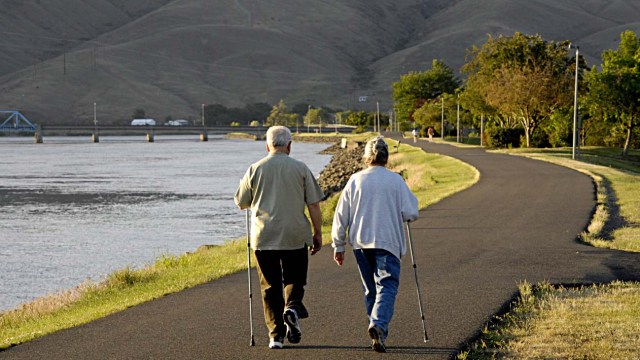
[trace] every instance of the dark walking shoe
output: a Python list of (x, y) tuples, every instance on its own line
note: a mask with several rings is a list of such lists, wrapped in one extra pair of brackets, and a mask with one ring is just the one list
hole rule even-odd
[(297, 312), (293, 309), (289, 308), (285, 310), (283, 315), (283, 319), (287, 328), (287, 338), (290, 343), (295, 344), (299, 343), (301, 339), (301, 332)]
[(371, 326), (368, 330), (369, 335), (372, 340), (372, 349), (377, 352), (381, 353), (385, 353), (386, 352), (386, 348), (384, 344), (384, 337), (381, 329), (374, 325), (375, 326)]

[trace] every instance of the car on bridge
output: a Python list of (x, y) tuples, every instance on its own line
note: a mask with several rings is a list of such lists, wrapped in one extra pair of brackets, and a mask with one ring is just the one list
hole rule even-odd
[(180, 119), (176, 120), (169, 120), (163, 124), (166, 126), (188, 126), (190, 125), (188, 120)]
[(153, 119), (133, 119), (131, 123), (132, 126), (154, 126), (156, 125), (156, 121)]

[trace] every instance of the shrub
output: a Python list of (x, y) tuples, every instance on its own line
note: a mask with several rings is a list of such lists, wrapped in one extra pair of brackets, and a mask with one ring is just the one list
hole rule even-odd
[(523, 133), (523, 129), (501, 128), (496, 127), (494, 128), (489, 128), (485, 133), (487, 147), (494, 148), (503, 148), (520, 147), (520, 138)]

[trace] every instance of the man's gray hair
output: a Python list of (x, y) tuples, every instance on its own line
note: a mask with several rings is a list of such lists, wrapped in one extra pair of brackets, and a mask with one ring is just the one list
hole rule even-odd
[(388, 147), (382, 136), (379, 136), (369, 140), (366, 144), (363, 159), (365, 165), (375, 165), (386, 166), (389, 156)]
[(287, 127), (283, 126), (273, 126), (268, 129), (266, 136), (266, 140), (268, 145), (272, 147), (280, 147), (287, 146), (291, 142), (292, 138), (291, 132)]

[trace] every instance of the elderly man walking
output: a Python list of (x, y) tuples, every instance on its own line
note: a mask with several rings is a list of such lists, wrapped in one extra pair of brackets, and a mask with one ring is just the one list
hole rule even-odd
[(387, 145), (382, 137), (377, 137), (367, 142), (363, 159), (367, 168), (353, 175), (347, 183), (339, 199), (334, 216), (332, 230), (332, 245), (334, 249), (334, 260), (341, 266), (344, 260), (345, 245), (348, 239), (355, 256), (364, 289), (366, 311), (369, 321), (368, 333), (372, 340), (372, 348), (378, 352), (386, 352), (385, 341), (388, 335), (388, 326), (393, 314), (396, 295), (398, 291), (400, 271), (400, 258), (406, 254), (406, 243), (404, 235), (404, 222), (417, 220), (418, 216), (418, 202), (400, 175), (386, 169), (389, 154)]
[[(268, 129), (266, 138), (268, 155), (259, 161), (251, 165), (240, 182), (235, 197), (236, 204), (242, 209), (250, 208), (252, 213), (251, 220), (251, 246), (257, 260), (257, 268), (260, 280), (265, 320), (270, 336), (269, 349), (282, 349), (285, 335), (290, 343), (298, 343), (301, 339), (299, 320), (308, 317), (308, 312), (302, 302), (306, 283), (308, 266), (308, 246), (311, 246), (311, 256), (319, 251), (322, 245), (321, 214), (319, 202), (324, 195), (311, 171), (304, 163), (290, 157), (292, 135), (289, 129), (282, 126), (273, 126)], [(305, 206), (308, 210), (313, 228), (313, 236), (305, 212)]]

